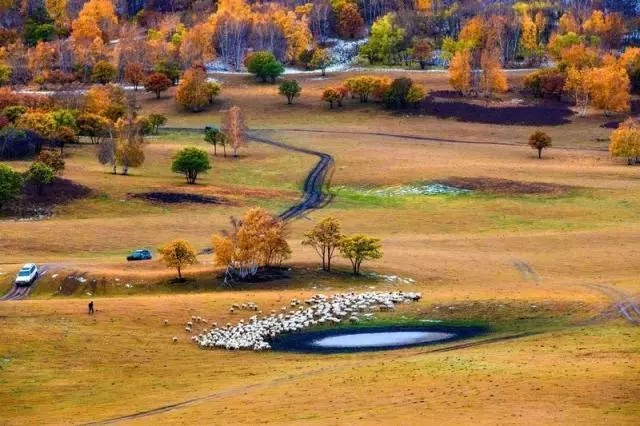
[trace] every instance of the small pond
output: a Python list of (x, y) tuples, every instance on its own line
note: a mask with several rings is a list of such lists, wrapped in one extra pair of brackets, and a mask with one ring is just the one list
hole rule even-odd
[(488, 331), (486, 327), (474, 326), (460, 326), (427, 325), (423, 326), (378, 326), (356, 327), (343, 327), (294, 333), (278, 336), (271, 342), (272, 350), (314, 353), (337, 353), (388, 350), (441, 343), (464, 339), (483, 334)]

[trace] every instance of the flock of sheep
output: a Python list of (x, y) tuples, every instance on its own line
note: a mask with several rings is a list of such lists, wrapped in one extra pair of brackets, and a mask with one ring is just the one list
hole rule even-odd
[[(368, 316), (367, 312), (374, 310), (386, 311), (393, 310), (398, 303), (410, 303), (421, 298), (420, 293), (398, 291), (392, 292), (341, 293), (329, 297), (321, 294), (312, 297), (304, 302), (296, 299), (292, 300), (289, 308), (283, 308), (279, 314), (273, 311), (270, 315), (259, 318), (254, 314), (248, 321), (240, 320), (237, 325), (228, 324), (222, 327), (212, 324), (212, 328), (192, 338), (198, 345), (204, 348), (222, 348), (232, 350), (266, 350), (271, 348), (269, 340), (280, 334), (299, 330), (321, 324), (339, 323), (344, 320), (354, 323), (359, 321), (361, 316)], [(252, 304), (243, 307), (248, 310), (257, 310), (257, 306)], [(242, 305), (234, 305), (231, 309), (232, 312), (239, 308), (243, 309)], [(191, 331), (192, 322), (187, 322), (187, 332)], [(196, 316), (196, 321), (207, 323), (201, 317), (199, 321)]]

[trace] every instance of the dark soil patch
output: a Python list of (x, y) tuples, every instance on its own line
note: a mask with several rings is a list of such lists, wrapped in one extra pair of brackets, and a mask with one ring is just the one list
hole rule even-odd
[(621, 122), (622, 121), (610, 121), (606, 123), (605, 123), (600, 126), (602, 128), (614, 130), (618, 128), (620, 126)]
[(566, 192), (569, 187), (558, 185), (545, 183), (531, 182), (524, 182), (505, 179), (482, 177), (476, 178), (456, 177), (452, 177), (436, 182), (446, 185), (458, 188), (497, 194), (557, 194)]
[(147, 193), (129, 194), (129, 197), (141, 199), (152, 202), (172, 204), (186, 203), (207, 204), (227, 204), (226, 200), (217, 197), (195, 194), (168, 192), (145, 192)]
[(432, 91), (429, 93), (431, 97), (435, 98), (454, 99), (461, 99), (464, 97), (459, 93), (461, 92), (450, 90), (435, 90), (437, 91)]
[(26, 184), (23, 191), (22, 197), (8, 206), (6, 210), (9, 216), (21, 218), (43, 218), (51, 215), (54, 208), (59, 205), (63, 205), (75, 200), (85, 198), (92, 194), (92, 189), (63, 178), (55, 178), (51, 184), (44, 187), (39, 195), (36, 187), (30, 184)]
[(553, 126), (566, 124), (570, 122), (569, 118), (575, 113), (567, 106), (559, 104), (513, 105), (489, 106), (463, 101), (439, 101), (430, 95), (422, 104), (417, 111), (422, 114), (434, 116), (445, 119), (453, 119), (463, 122), (508, 125), (547, 126)]

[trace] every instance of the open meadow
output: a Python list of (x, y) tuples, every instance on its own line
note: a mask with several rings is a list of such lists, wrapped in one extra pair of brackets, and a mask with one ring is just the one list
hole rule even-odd
[[(0, 302), (0, 424), (117, 424), (427, 424), (638, 424), (640, 406), (640, 312), (633, 314), (640, 296), (640, 171), (608, 156), (609, 130), (601, 126), (617, 117), (570, 115), (564, 123), (550, 125), (487, 123), (387, 111), (377, 104), (347, 100), (344, 107), (331, 110), (320, 99), (322, 88), (346, 78), (350, 73), (301, 75), (302, 95), (288, 106), (275, 85), (258, 85), (245, 75), (219, 75), (222, 92), (211, 109), (196, 114), (180, 111), (171, 97), (173, 88), (161, 99), (140, 92), (141, 113), (163, 113), (169, 118), (165, 128), (145, 145), (146, 161), (127, 176), (113, 175), (95, 159), (95, 147), (87, 143), (66, 146), (64, 178), (89, 189), (87, 196), (54, 206), (51, 218), (0, 221), (0, 289), (8, 291), (19, 265), (34, 260), (46, 270), (26, 300)], [(196, 323), (192, 334), (183, 328), (193, 315), (223, 324), (249, 318), (249, 312), (229, 312), (231, 304), (253, 301), (266, 313), (315, 294), (371, 290), (422, 292), (422, 300), (379, 315), (371, 324), (423, 324), (428, 321), (486, 325), (489, 333), (466, 341), (380, 352), (333, 354), (204, 350), (189, 340), (205, 326)], [(290, 259), (285, 262), (286, 276), (278, 280), (225, 287), (211, 251), (211, 235), (229, 227), (229, 218), (258, 205), (277, 215), (299, 200), (303, 183), (318, 157), (249, 140), (239, 158), (216, 156), (199, 131), (208, 124), (219, 125), (223, 111), (234, 104), (243, 109), (251, 135), (330, 155), (335, 162), (324, 188), (330, 202), (289, 222)], [(364, 276), (352, 277), (347, 260), (338, 259), (332, 273), (321, 272), (316, 252), (300, 243), (313, 225), (329, 215), (340, 220), (344, 233), (364, 233), (382, 239), (383, 258), (363, 264)], [(133, 248), (155, 249), (177, 237), (189, 240), (198, 251), (198, 264), (185, 270), (186, 283), (173, 282), (174, 272), (156, 260), (128, 264), (124, 258)], [(212, 169), (191, 186), (169, 169), (174, 152), (187, 145), (205, 148), (212, 158)], [(405, 73), (432, 91), (449, 90), (446, 73)], [(553, 147), (545, 150), (541, 161), (527, 143), (530, 133), (541, 128), (553, 137)], [(469, 188), (466, 192), (424, 195), (410, 190), (434, 183)], [(208, 203), (176, 202), (148, 198), (150, 193), (208, 196)], [(524, 73), (509, 73), (510, 85), (519, 86)], [(504, 105), (517, 105), (518, 92), (509, 94)], [(95, 300), (96, 315), (86, 315), (86, 303)], [(20, 170), (28, 168), (26, 161), (5, 162)]]

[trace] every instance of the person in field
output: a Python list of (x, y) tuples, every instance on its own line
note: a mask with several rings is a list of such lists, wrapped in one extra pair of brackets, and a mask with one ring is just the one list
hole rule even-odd
[(91, 300), (88, 305), (88, 314), (94, 314), (94, 304), (93, 300)]

